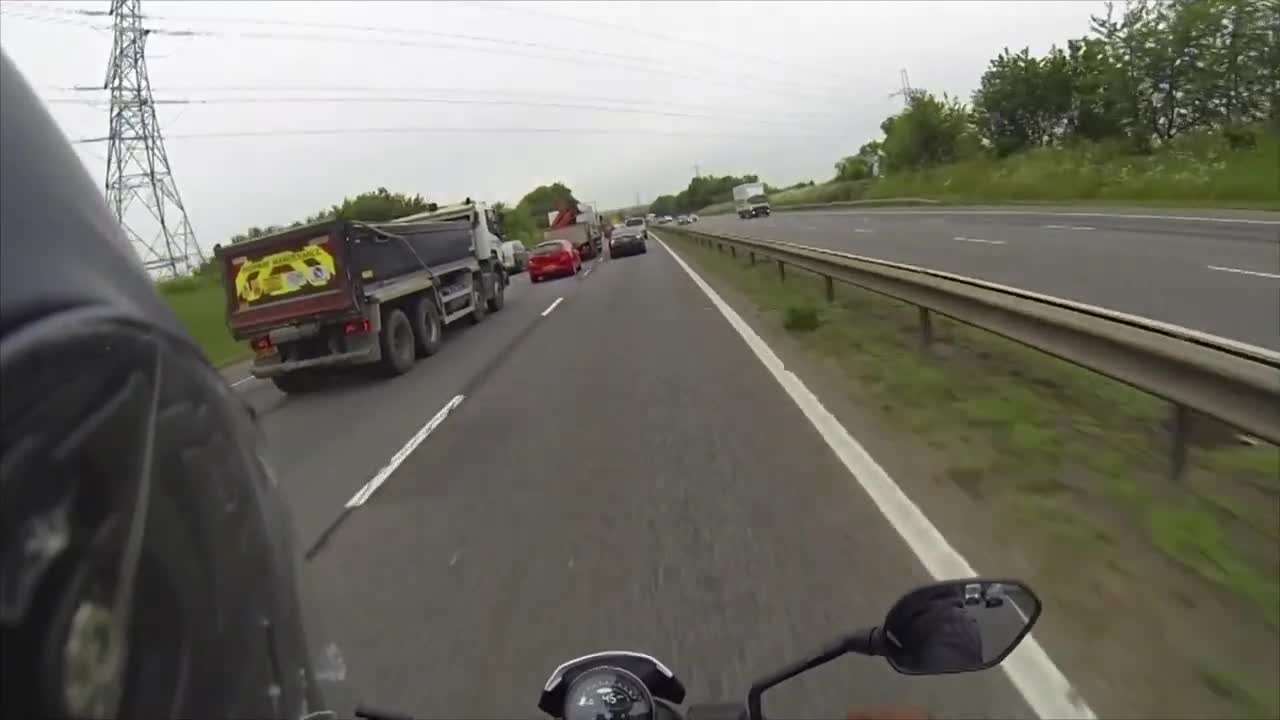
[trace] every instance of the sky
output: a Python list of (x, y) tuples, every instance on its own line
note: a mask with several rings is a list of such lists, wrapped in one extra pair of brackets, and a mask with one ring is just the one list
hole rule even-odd
[[(358, 193), (382, 186), (444, 203), (472, 198), (513, 203), (536, 185), (562, 180), (579, 199), (617, 208), (683, 189), (695, 172), (716, 175), (754, 173), (776, 186), (831, 178), (834, 162), (880, 134), (880, 122), (902, 106), (900, 71), (906, 68), (911, 86), (968, 99), (990, 59), (1006, 47), (1040, 52), (1088, 32), (1089, 15), (1105, 12), (1099, 1), (891, 2), (374, 2), (143, 1), (148, 70), (172, 171), (199, 242), (205, 249), (255, 225), (287, 224)], [(101, 89), (111, 51), (110, 18), (77, 11), (107, 11), (110, 2), (0, 2), (0, 45), (21, 69), (71, 141), (107, 135), (107, 93)], [(105, 142), (76, 144), (77, 152), (100, 185), (105, 175)]]

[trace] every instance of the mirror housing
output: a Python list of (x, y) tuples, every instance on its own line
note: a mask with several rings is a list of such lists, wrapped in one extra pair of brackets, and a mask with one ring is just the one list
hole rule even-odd
[(912, 675), (950, 674), (988, 669), (1002, 662), (1031, 630), (1042, 610), (1040, 600), (1028, 586), (1017, 580), (971, 578), (936, 583), (920, 587), (902, 596), (889, 611), (882, 626), (861, 629), (840, 638), (800, 661), (786, 666), (754, 682), (747, 693), (746, 720), (763, 720), (762, 698), (765, 691), (795, 676), (847, 654), (883, 655), (897, 672)]
[(881, 629), (880, 652), (897, 672), (912, 675), (949, 674), (985, 670), (1002, 662), (1030, 631), (1041, 613), (1041, 602), (1032, 590), (1018, 581), (974, 578), (942, 582), (918, 588), (903, 596), (888, 613)]

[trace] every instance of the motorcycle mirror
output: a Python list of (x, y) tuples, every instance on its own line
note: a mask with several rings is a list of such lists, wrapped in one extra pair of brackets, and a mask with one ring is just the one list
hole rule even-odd
[(1031, 589), (1018, 581), (974, 578), (937, 583), (919, 588), (904, 595), (890, 610), (882, 626), (880, 651), (897, 672), (913, 675), (949, 674), (983, 670), (999, 664), (1028, 634), (1041, 613), (1041, 602)]

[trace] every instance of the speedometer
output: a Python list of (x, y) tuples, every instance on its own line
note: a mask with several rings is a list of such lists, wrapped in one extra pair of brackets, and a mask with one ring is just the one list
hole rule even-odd
[(598, 667), (587, 671), (577, 677), (568, 688), (563, 716), (564, 720), (653, 720), (653, 698), (643, 682), (630, 672), (614, 667)]

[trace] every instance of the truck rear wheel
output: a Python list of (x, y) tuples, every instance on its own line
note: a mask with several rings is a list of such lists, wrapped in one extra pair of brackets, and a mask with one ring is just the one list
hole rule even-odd
[(487, 300), (485, 296), (485, 292), (483, 280), (479, 278), (474, 278), (472, 286), (472, 312), (470, 316), (470, 321), (473, 325), (478, 324), (484, 320), (487, 315)]
[(415, 359), (415, 343), (412, 325), (403, 311), (397, 308), (391, 310), (385, 314), (379, 340), (381, 345), (382, 361), (384, 369), (391, 375), (403, 374), (413, 367)]
[(487, 302), (487, 308), (489, 311), (496, 312), (500, 311), (505, 305), (505, 279), (500, 276), (494, 278), (491, 292)]
[(426, 357), (436, 354), (442, 342), (442, 323), (439, 310), (433, 298), (425, 294), (415, 305), (412, 320), (416, 353), (421, 357)]

